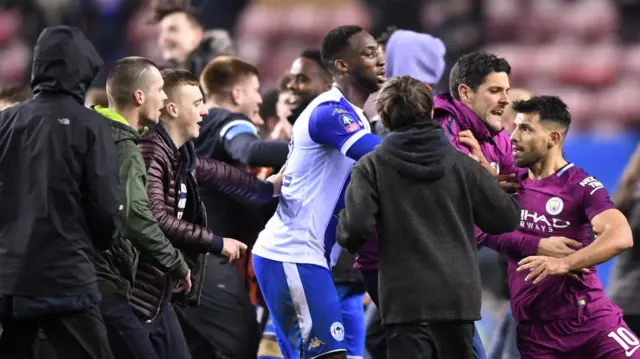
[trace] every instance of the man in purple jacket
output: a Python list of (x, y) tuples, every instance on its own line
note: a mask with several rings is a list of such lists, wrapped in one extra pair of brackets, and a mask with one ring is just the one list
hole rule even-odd
[[(518, 188), (518, 184), (510, 180), (515, 178), (515, 174), (522, 171), (515, 167), (509, 136), (502, 128), (501, 116), (509, 102), (508, 91), (510, 87), (509, 76), (511, 69), (506, 60), (487, 53), (473, 53), (461, 57), (452, 68), (449, 87), (451, 92), (435, 96), (434, 101), (435, 106), (434, 120), (440, 123), (455, 148), (476, 158), (491, 172), (496, 176), (505, 190), (510, 192)], [(423, 57), (408, 57), (407, 52), (409, 48), (425, 51), (440, 48), (439, 40), (428, 35), (398, 30), (391, 37), (386, 47), (387, 67), (388, 77), (408, 74), (428, 84), (437, 82), (439, 78), (432, 77), (434, 71), (442, 75), (443, 67), (433, 66), (418, 61)], [(371, 298), (377, 303), (377, 239), (373, 238), (363, 246), (356, 263), (361, 270)], [(486, 358), (478, 335), (474, 344), (475, 358)], [(472, 153), (469, 146), (474, 137), (479, 144), (480, 153)], [(395, 47), (396, 43), (418, 42), (422, 40), (422, 45)], [(423, 78), (433, 79), (426, 82)]]

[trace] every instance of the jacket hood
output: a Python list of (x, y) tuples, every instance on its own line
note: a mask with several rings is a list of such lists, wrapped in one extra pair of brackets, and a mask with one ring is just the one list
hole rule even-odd
[[(105, 107), (99, 106), (94, 106), (93, 109), (100, 114), (110, 120), (112, 131), (113, 136), (116, 143), (122, 141), (126, 140), (130, 140), (137, 141), (140, 137), (140, 133), (136, 132), (134, 128), (130, 126), (124, 117), (115, 111)], [(144, 132), (148, 129), (145, 127)]]
[(402, 76), (407, 75), (417, 79), (426, 84), (437, 84), (442, 76), (445, 68), (445, 60), (446, 48), (443, 42), (439, 39), (430, 35), (406, 30), (395, 30), (391, 36), (385, 48), (386, 65), (387, 77)]
[(52, 91), (65, 93), (74, 96), (79, 102), (84, 103), (86, 92), (103, 65), (103, 61), (90, 41), (77, 28), (66, 26), (46, 27), (40, 35), (35, 45), (32, 69), (31, 86), (35, 95), (44, 91)]
[(428, 180), (432, 181), (442, 178), (445, 174), (447, 167), (446, 157), (454, 150), (447, 139), (441, 126), (430, 119), (421, 121), (391, 132), (384, 138), (377, 152), (397, 170), (408, 177), (423, 181)]

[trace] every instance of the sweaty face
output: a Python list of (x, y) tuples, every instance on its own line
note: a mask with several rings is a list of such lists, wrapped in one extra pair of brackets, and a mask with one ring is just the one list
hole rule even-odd
[(353, 77), (357, 86), (368, 91), (369, 93), (373, 93), (380, 89), (386, 80), (385, 73), (385, 62), (384, 57), (377, 42), (369, 33), (363, 31), (351, 37), (346, 61), (349, 67), (349, 72)]
[(186, 60), (191, 52), (196, 48), (202, 39), (202, 30), (188, 18), (186, 14), (182, 12), (177, 12), (166, 16), (159, 22), (159, 36), (158, 43), (164, 60), (178, 64), (183, 64)]
[(543, 126), (540, 122), (538, 114), (526, 114), (518, 113), (514, 122), (516, 127), (511, 136), (515, 166), (523, 168), (531, 167), (545, 157), (550, 147), (550, 134), (548, 129)]
[(146, 88), (144, 92), (144, 100), (140, 106), (141, 124), (158, 124), (161, 112), (164, 107), (165, 101), (167, 97), (163, 89), (164, 82), (160, 71), (154, 67), (149, 67), (141, 77), (146, 77)]
[(181, 87), (175, 91), (175, 101), (173, 101), (176, 107), (177, 117), (175, 123), (185, 138), (189, 140), (197, 138), (200, 133), (200, 123), (203, 117), (207, 115), (207, 111), (204, 105), (203, 97), (199, 87), (197, 86), (188, 85)]
[(291, 92), (291, 96), (289, 96), (288, 103), (293, 112), (300, 107), (306, 107), (313, 99), (323, 92), (329, 90), (330, 84), (326, 76), (323, 71), (315, 61), (305, 58), (298, 58), (293, 63), (289, 72), (291, 79), (287, 85), (288, 90)]
[(510, 87), (509, 78), (507, 74), (502, 72), (498, 73), (493, 72), (487, 75), (482, 83), (475, 92), (469, 90), (468, 95), (469, 96), (467, 104), (476, 115), (480, 118), (490, 131), (494, 133), (503, 129), (501, 116), (503, 115), (505, 108), (509, 103), (508, 91)]
[(239, 82), (236, 86), (238, 96), (236, 97), (236, 101), (239, 108), (239, 112), (251, 119), (256, 125), (261, 125), (264, 123), (259, 114), (259, 109), (262, 102), (262, 98), (260, 92), (260, 83), (258, 77), (254, 75), (252, 75)]

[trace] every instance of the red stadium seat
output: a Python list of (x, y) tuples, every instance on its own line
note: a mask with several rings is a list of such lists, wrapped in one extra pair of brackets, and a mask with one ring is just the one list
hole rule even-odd
[(640, 98), (640, 88), (635, 80), (631, 79), (626, 79), (615, 85), (601, 92), (598, 97), (598, 113), (600, 117), (612, 117), (624, 124), (638, 122), (640, 117), (640, 106), (638, 101), (633, 100)]
[(622, 64), (622, 71), (624, 71), (626, 75), (632, 75), (640, 78), (640, 45), (634, 45), (636, 46), (631, 46), (626, 49), (623, 57)]
[(553, 95), (558, 96), (567, 104), (572, 115), (572, 126), (581, 129), (587, 128), (595, 118), (594, 113), (595, 106), (594, 101), (594, 96), (588, 91), (576, 88), (569, 87), (557, 88), (553, 93), (549, 93), (548, 95)]
[(572, 55), (563, 58), (562, 61), (559, 79), (562, 83), (596, 89), (610, 86), (617, 80), (619, 72), (620, 54), (618, 47), (612, 44), (601, 44), (597, 45), (586, 46), (580, 49), (575, 49)]
[(488, 37), (493, 41), (502, 41), (515, 39), (521, 29), (520, 30), (521, 11), (521, 7), (519, 2), (511, 0), (487, 0), (484, 7), (486, 20), (485, 21)]
[(617, 25), (617, 12), (611, 1), (593, 0), (583, 0), (570, 3), (565, 6), (565, 11), (562, 15), (561, 28), (563, 32), (572, 34), (581, 40), (587, 42), (592, 42), (607, 39), (612, 39)]

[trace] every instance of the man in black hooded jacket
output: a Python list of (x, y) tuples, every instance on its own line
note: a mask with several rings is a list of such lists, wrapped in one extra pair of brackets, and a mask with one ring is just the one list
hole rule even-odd
[(102, 66), (102, 61), (93, 46), (78, 29), (64, 26), (45, 28), (35, 45), (31, 85), (35, 95), (32, 99), (0, 112), (0, 197), (4, 203), (0, 207), (0, 321), (4, 330), (0, 337), (0, 358), (32, 358), (38, 331), (42, 329), (60, 358), (112, 358), (106, 337), (106, 331), (97, 305), (100, 299), (95, 269), (92, 260), (95, 250), (108, 250), (112, 245), (117, 232), (120, 197), (116, 151), (108, 121), (98, 114), (83, 106), (86, 91)]
[(503, 191), (493, 177), (469, 156), (455, 150), (450, 144), (439, 124), (432, 120), (433, 104), (431, 93), (421, 82), (408, 76), (391, 79), (382, 90), (377, 105), (381, 120), (390, 133), (375, 150), (362, 158), (352, 169), (350, 185), (345, 193), (345, 209), (340, 215), (337, 238), (339, 244), (354, 254), (376, 229), (379, 241), (379, 300), (383, 322), (389, 331), (387, 353), (388, 358), (473, 358), (474, 321), (480, 319), (481, 285), (477, 261), (477, 248), (474, 223), (484, 232), (503, 233), (514, 230), (519, 225), (520, 209), (515, 199)]

